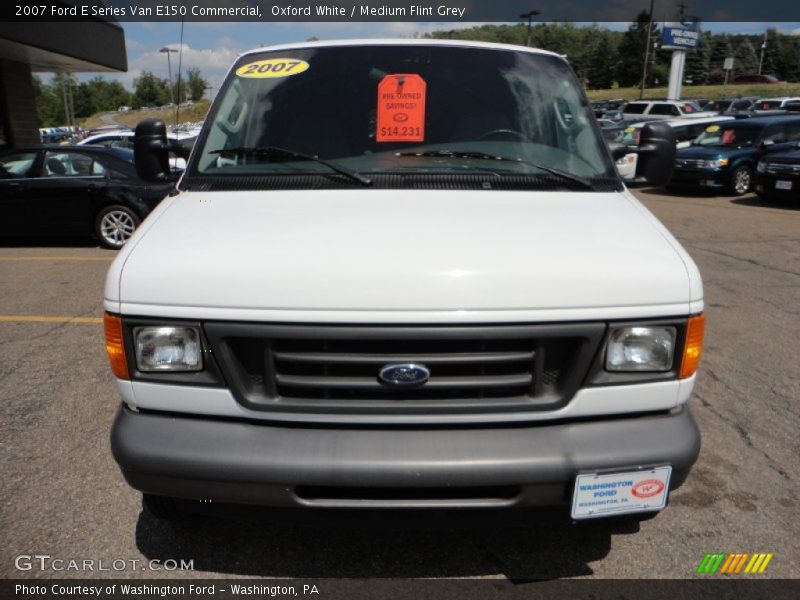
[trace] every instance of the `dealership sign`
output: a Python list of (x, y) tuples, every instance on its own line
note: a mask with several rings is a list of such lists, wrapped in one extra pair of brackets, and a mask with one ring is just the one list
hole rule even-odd
[(666, 22), (662, 30), (662, 41), (661, 45), (662, 49), (687, 50), (698, 48), (700, 37), (699, 24), (696, 20), (686, 19), (681, 22)]

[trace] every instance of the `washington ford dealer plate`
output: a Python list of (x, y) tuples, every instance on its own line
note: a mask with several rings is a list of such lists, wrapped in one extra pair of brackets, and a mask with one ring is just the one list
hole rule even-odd
[(576, 477), (571, 513), (572, 519), (583, 519), (659, 510), (665, 507), (668, 495), (671, 466), (662, 466), (643, 470), (625, 472), (581, 474)]

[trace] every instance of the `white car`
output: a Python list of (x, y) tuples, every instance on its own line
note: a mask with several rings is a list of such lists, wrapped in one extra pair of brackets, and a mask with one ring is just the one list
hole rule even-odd
[[(107, 274), (104, 302), (107, 347), (121, 403), (111, 434), (112, 452), (129, 484), (144, 493), (145, 507), (158, 517), (175, 517), (180, 506), (208, 501), (319, 509), (489, 509), (557, 505), (574, 519), (648, 516), (665, 508), (669, 492), (684, 482), (699, 452), (700, 436), (687, 404), (695, 381), (704, 328), (702, 281), (696, 265), (670, 232), (627, 190), (613, 167), (622, 147), (607, 147), (577, 79), (564, 57), (538, 49), (476, 42), (404, 39), (299, 43), (252, 50), (238, 58), (226, 77), (175, 193), (163, 201), (120, 252)], [(675, 162), (673, 129), (654, 122), (643, 128), (639, 171), (656, 186), (667, 182)], [(166, 179), (164, 123), (148, 119), (137, 126), (137, 170), (149, 181)]]
[(785, 108), (788, 103), (800, 102), (800, 97), (775, 97), (773, 98), (760, 98), (754, 102), (751, 110), (758, 111), (764, 111), (781, 110)]
[[(87, 138), (79, 142), (78, 145), (100, 145), (110, 147), (119, 147), (133, 150), (134, 146), (134, 131), (119, 130), (111, 132), (94, 135)], [(192, 144), (197, 136), (197, 131), (189, 132), (169, 133), (167, 136), (168, 140), (179, 141), (185, 144)], [(170, 158), (170, 165), (173, 170), (182, 171), (186, 168), (186, 159), (173, 155)]]
[[(677, 149), (688, 148), (696, 137), (703, 133), (708, 125), (736, 119), (734, 117), (717, 115), (712, 117), (684, 118), (666, 120), (662, 122), (671, 127), (675, 136)], [(627, 181), (635, 181), (638, 159), (637, 153), (631, 152), (616, 161), (617, 170), (622, 178)], [(643, 126), (648, 122), (642, 121), (627, 127), (619, 133), (615, 141), (634, 147), (638, 145)]]
[(696, 118), (711, 117), (717, 115), (717, 112), (699, 110), (695, 103), (672, 100), (656, 101), (648, 100), (628, 102), (623, 109), (623, 119), (661, 120), (680, 117), (691, 118)]

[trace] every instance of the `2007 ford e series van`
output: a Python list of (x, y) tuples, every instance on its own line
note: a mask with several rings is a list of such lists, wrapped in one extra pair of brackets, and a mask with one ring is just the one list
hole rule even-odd
[[(158, 516), (174, 515), (175, 499), (314, 508), (476, 508), (560, 506), (574, 519), (623, 515), (641, 518), (665, 508), (669, 493), (684, 481), (699, 452), (699, 434), (688, 407), (705, 329), (699, 270), (671, 234), (625, 189), (613, 161), (631, 150), (618, 144), (607, 148), (576, 78), (563, 56), (521, 47), (468, 42), (388, 40), (297, 44), (244, 53), (233, 65), (205, 122), (178, 188), (143, 223), (110, 267), (105, 288), (106, 344), (122, 402), (111, 436), (113, 454), (129, 484), (145, 494), (145, 504)], [(659, 186), (669, 180), (676, 146), (668, 126), (646, 124), (636, 149), (640, 176)], [(135, 146), (138, 174), (151, 182), (169, 178), (168, 145), (162, 122), (144, 121), (137, 129)]]

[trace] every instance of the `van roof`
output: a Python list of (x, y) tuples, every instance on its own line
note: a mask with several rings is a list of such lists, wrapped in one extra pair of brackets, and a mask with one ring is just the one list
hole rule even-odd
[(380, 38), (376, 39), (352, 39), (304, 42), (274, 45), (251, 49), (241, 54), (237, 59), (248, 55), (270, 51), (328, 47), (367, 46), (432, 46), (478, 48), (522, 52), (552, 56), (564, 59), (565, 56), (546, 50), (515, 45), (463, 40), (408, 39), (400, 38)]

